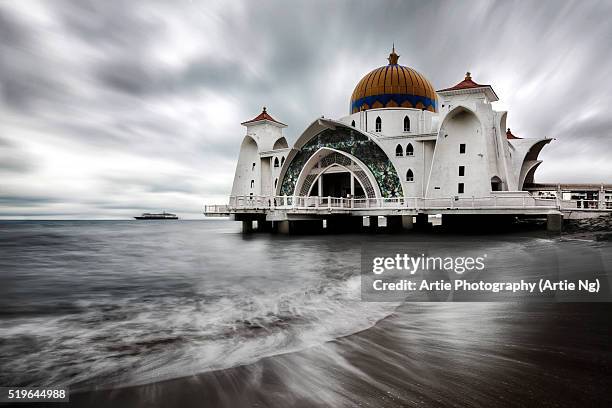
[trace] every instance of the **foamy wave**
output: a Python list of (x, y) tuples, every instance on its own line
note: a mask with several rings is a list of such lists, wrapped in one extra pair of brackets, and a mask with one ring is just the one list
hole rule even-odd
[(11, 324), (0, 328), (0, 335), (11, 358), (1, 362), (5, 368), (2, 383), (29, 385), (76, 385), (80, 387), (140, 384), (251, 363), (264, 357), (300, 350), (366, 329), (394, 311), (396, 304), (360, 302), (360, 276), (355, 276), (344, 280), (329, 280), (295, 286), (281, 293), (262, 290), (252, 293), (235, 293), (231, 296), (182, 298), (162, 298), (153, 302), (135, 298), (111, 305), (93, 302), (78, 305), (84, 313), (55, 318), (35, 318), (14, 320)]

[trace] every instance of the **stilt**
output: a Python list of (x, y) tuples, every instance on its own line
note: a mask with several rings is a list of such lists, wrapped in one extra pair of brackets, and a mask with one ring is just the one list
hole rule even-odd
[(283, 234), (290, 234), (290, 221), (286, 220), (282, 221), (280, 221), (279, 220), (277, 229), (278, 233)]
[(428, 222), (428, 215), (426, 214), (417, 214), (416, 219), (415, 228), (420, 229), (422, 230), (431, 228), (432, 224)]
[(242, 223), (242, 233), (249, 233), (253, 232), (253, 221), (251, 220), (243, 220)]
[(402, 230), (402, 216), (386, 216), (386, 230), (389, 232), (398, 232)]
[(552, 214), (548, 214), (547, 217), (547, 231), (554, 232), (560, 232), (562, 231), (563, 219), (563, 215), (560, 213), (556, 214), (554, 213)]
[(369, 232), (376, 232), (378, 228), (378, 216), (369, 216), (369, 226), (368, 228)]
[(413, 229), (414, 225), (413, 220), (413, 216), (409, 215), (408, 216), (404, 215), (406, 216), (401, 216), (402, 228), (404, 230), (409, 230)]

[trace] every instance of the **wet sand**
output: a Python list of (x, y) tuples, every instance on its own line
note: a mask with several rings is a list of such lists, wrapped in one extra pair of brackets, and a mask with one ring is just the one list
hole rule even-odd
[(612, 406), (612, 356), (611, 303), (579, 303), (406, 303), (399, 307), (396, 313), (363, 332), (300, 352), (267, 358), (250, 365), (142, 386), (75, 394), (71, 396), (71, 406), (107, 407), (351, 407), (593, 407)]

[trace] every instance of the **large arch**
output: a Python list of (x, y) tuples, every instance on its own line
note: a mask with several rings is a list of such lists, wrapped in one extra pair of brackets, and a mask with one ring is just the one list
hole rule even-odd
[(534, 177), (535, 172), (539, 166), (543, 162), (538, 158), (542, 148), (552, 140), (550, 139), (545, 139), (535, 142), (526, 153), (522, 163), (519, 175), (518, 189), (522, 190), (525, 184), (533, 183)]
[(482, 128), (482, 122), (475, 111), (468, 107), (463, 105), (457, 105), (452, 109), (445, 115), (443, 120), (441, 124), (439, 132), (440, 132), (444, 129), (448, 122), (454, 118), (458, 115), (462, 113), (467, 113), (473, 115), (478, 121)]
[(340, 122), (320, 118), (309, 125), (297, 140), (293, 148), (288, 155), (279, 177), (280, 182), (275, 194), (291, 196), (300, 193), (295, 189), (298, 178), (303, 166), (314, 153), (322, 147), (326, 147), (347, 153), (362, 163), (372, 175), (380, 192), (381, 197), (398, 197), (403, 196), (403, 187), (397, 170), (376, 139), (363, 132)]
[[(382, 195), (374, 176), (364, 163), (352, 155), (342, 151), (326, 147), (322, 147), (313, 154), (303, 166), (296, 182), (295, 192), (300, 196), (304, 196), (308, 195), (312, 187), (326, 171), (335, 166), (343, 168), (354, 176), (363, 188), (367, 198), (380, 198)], [(312, 172), (320, 162), (324, 165), (316, 172)]]
[(279, 137), (281, 138), (277, 139), (273, 146), (273, 150), (281, 149), (289, 147), (288, 146), (288, 144), (285, 138), (286, 137)]
[(501, 135), (505, 134), (507, 127), (507, 111), (503, 111), (500, 116), (499, 119), (499, 131)]

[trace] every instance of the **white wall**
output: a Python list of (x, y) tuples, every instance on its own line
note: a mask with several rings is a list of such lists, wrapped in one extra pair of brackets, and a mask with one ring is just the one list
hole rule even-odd
[[(242, 142), (231, 194), (232, 196), (269, 195), (274, 194), (274, 181), (280, 173), (280, 162), (283, 156), (287, 156), (289, 149), (285, 148), (286, 142), (282, 134), (283, 125), (274, 124), (268, 121), (261, 121), (245, 124), (247, 133)], [(276, 156), (279, 161), (279, 168), (272, 167)], [(273, 149), (280, 146), (284, 147), (278, 151)], [(251, 187), (251, 180), (254, 180), (253, 187)]]
[[(348, 125), (355, 121), (355, 127), (362, 131), (366, 131), (383, 136), (390, 136), (429, 133), (436, 130), (432, 130), (432, 118), (435, 114), (433, 112), (410, 108), (381, 108), (377, 109), (372, 109), (362, 112), (358, 112), (339, 119), (339, 121)], [(410, 117), (410, 132), (404, 132), (403, 127), (404, 116)], [(380, 117), (382, 122), (381, 132), (376, 132), (375, 124), (377, 117)]]
[[(231, 195), (233, 196), (252, 195), (259, 195), (261, 183), (261, 168), (258, 145), (252, 137), (247, 135), (244, 138), (241, 146), (237, 165)], [(255, 180), (254, 187), (250, 188), (251, 180)], [(255, 167), (253, 169), (253, 163), (255, 163)]]
[[(440, 129), (433, 158), (432, 170), (426, 193), (427, 197), (447, 197), (456, 195), (465, 197), (474, 196), (478, 197), (489, 196), (491, 187), (488, 157), (488, 143), (492, 143), (491, 139), (486, 140), (483, 131), (483, 127), (480, 121), (474, 113), (466, 110), (460, 109), (452, 112), (444, 121)], [(458, 194), (458, 183), (464, 183), (464, 194)], [(465, 166), (465, 176), (459, 176), (459, 169), (461, 165)], [(464, 154), (460, 154), (460, 144), (466, 144), (466, 150)]]

